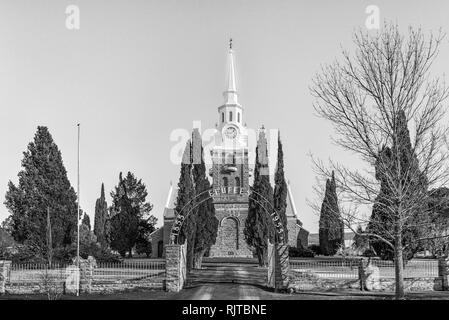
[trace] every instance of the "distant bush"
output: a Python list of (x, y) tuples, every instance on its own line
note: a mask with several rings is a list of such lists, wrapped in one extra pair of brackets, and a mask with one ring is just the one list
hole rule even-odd
[(10, 260), (14, 263), (44, 263), (45, 261), (40, 252), (39, 253), (36, 249), (26, 245), (17, 245), (16, 250), (12, 253), (9, 254), (8, 260)]
[(337, 251), (336, 256), (345, 257), (355, 257), (360, 255), (360, 251), (351, 247), (342, 247)]
[(289, 250), (289, 256), (292, 257), (308, 257), (312, 258), (316, 255), (315, 254), (313, 251), (306, 248), (299, 247), (301, 248), (294, 247), (290, 247)]
[(99, 262), (122, 262), (123, 259), (122, 259), (120, 255), (112, 252), (109, 249), (105, 248), (101, 248), (94, 256), (98, 263)]
[(376, 255), (373, 249), (372, 248), (368, 248), (370, 249), (365, 250), (362, 255), (365, 257), (375, 257)]
[(321, 249), (319, 245), (311, 245), (307, 248), (310, 250), (313, 252), (314, 252), (315, 255), (320, 255), (322, 254)]

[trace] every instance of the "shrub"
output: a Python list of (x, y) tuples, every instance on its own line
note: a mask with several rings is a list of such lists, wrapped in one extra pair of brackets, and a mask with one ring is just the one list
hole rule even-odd
[(351, 257), (358, 256), (360, 255), (360, 251), (351, 247), (342, 247), (337, 251), (336, 256), (347, 257)]
[(313, 252), (314, 252), (315, 255), (320, 255), (322, 254), (321, 249), (319, 245), (311, 245), (307, 248), (310, 250)]
[(24, 245), (18, 245), (14, 253), (10, 253), (9, 255), (9, 259), (14, 263), (42, 263), (46, 262), (45, 258), (43, 257), (39, 251), (34, 248), (30, 246)]
[(101, 247), (101, 249), (97, 251), (95, 255), (94, 254), (95, 259), (99, 262), (120, 262), (123, 260), (120, 256), (120, 255), (113, 253), (107, 248), (105, 248)]
[(376, 255), (376, 254), (372, 248), (368, 248), (370, 249), (365, 250), (362, 255), (365, 257), (375, 257)]
[(294, 247), (290, 247), (289, 250), (289, 256), (292, 257), (305, 257), (312, 258), (316, 255), (315, 254), (312, 250), (305, 248), (299, 247), (301, 248)]

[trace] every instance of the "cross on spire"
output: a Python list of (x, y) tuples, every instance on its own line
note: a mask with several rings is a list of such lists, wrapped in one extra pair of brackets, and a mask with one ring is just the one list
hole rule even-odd
[(229, 43), (229, 47), (232, 51), (232, 40), (233, 42), (232, 38), (230, 38)]

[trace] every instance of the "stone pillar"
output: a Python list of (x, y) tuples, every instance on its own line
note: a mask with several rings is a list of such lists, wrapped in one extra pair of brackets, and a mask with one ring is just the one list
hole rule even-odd
[(66, 294), (76, 294), (79, 288), (80, 284), (80, 270), (74, 263), (66, 268), (65, 293)]
[(267, 286), (276, 290), (274, 291), (280, 291), (288, 289), (289, 279), (289, 263), (288, 248), (288, 244), (280, 244), (278, 243), (272, 244), (268, 241), (267, 255), (268, 261), (268, 281)]
[(186, 273), (183, 270), (183, 266), (185, 269), (185, 261), (182, 261), (182, 254), (183, 249), (181, 245), (175, 244), (165, 244), (166, 262), (166, 286), (165, 284), (166, 291), (173, 292), (179, 292), (182, 288), (183, 285), (182, 280), (182, 275)]
[(275, 288), (275, 246), (268, 240), (267, 256), (268, 260), (268, 270), (267, 286), (270, 288)]
[(369, 291), (375, 290), (379, 290), (380, 288), (380, 271), (378, 267), (373, 264), (371, 260), (368, 260), (368, 265), (365, 270), (366, 277), (365, 280), (366, 289)]
[(89, 255), (88, 259), (81, 259), (80, 262), (80, 292), (91, 293), (94, 273), (94, 269), (96, 266), (96, 259)]
[(11, 261), (1, 260), (0, 261), (0, 295), (6, 293), (6, 282), (8, 281), (10, 269), (11, 267)]
[(276, 265), (275, 269), (276, 281), (276, 291), (283, 291), (288, 288), (289, 280), (289, 245), (284, 243), (276, 243), (275, 246)]
[(438, 274), (441, 284), (441, 291), (448, 291), (449, 289), (448, 277), (449, 271), (449, 257), (445, 256), (446, 257), (440, 257), (438, 260)]

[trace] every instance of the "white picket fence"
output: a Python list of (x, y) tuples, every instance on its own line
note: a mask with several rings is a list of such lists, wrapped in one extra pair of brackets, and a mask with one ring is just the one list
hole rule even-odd
[[(140, 260), (134, 261), (130, 260), (126, 260), (122, 262), (104, 263), (97, 263), (93, 270), (93, 274), (92, 283), (99, 283), (136, 281), (154, 278), (165, 278), (165, 259), (149, 259), (147, 260)], [(68, 270), (69, 264), (53, 264), (50, 266), (47, 264), (26, 263), (24, 264), (12, 264), (7, 276), (7, 284), (27, 284), (40, 283), (46, 279), (51, 279), (54, 281), (65, 281), (69, 274)]]
[[(296, 271), (303, 273), (305, 277), (308, 276), (313, 276), (325, 279), (358, 279), (358, 259), (324, 259), (316, 258), (310, 259), (294, 258), (290, 258), (290, 269)], [(414, 259), (407, 262), (404, 269), (404, 278), (427, 278), (438, 277), (438, 260), (422, 259), (424, 260)], [(373, 258), (372, 263), (379, 268), (380, 278), (394, 278), (395, 276), (394, 261), (386, 261)]]

